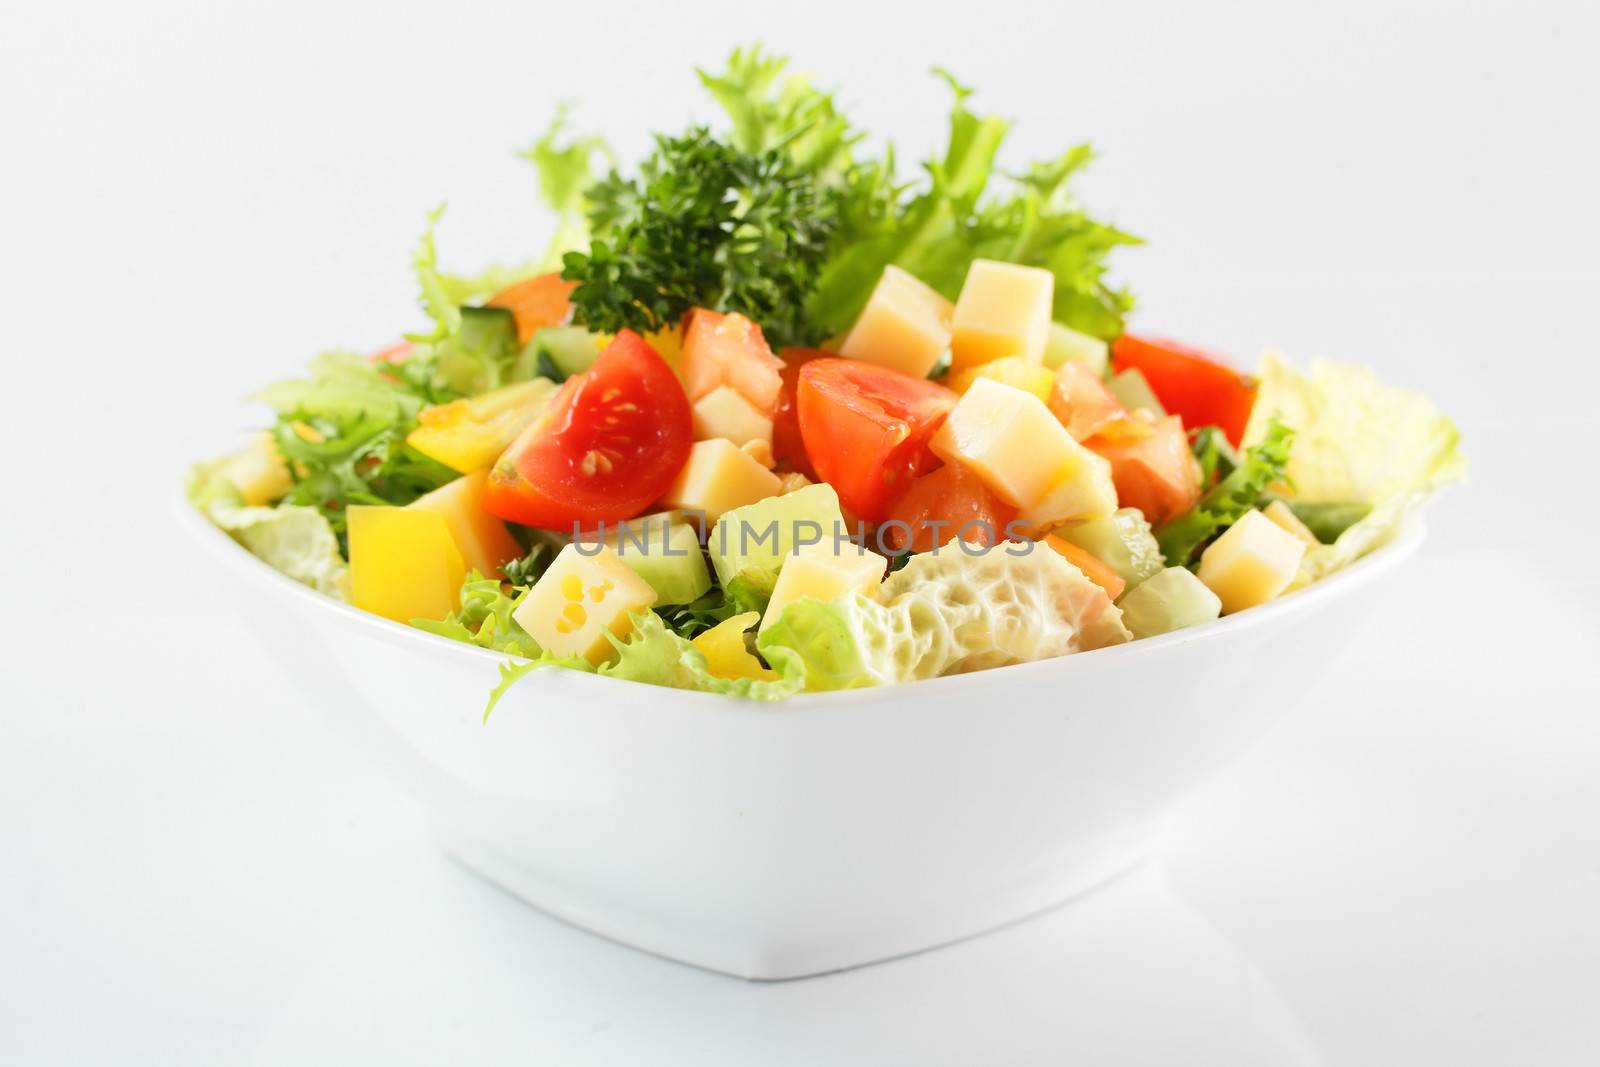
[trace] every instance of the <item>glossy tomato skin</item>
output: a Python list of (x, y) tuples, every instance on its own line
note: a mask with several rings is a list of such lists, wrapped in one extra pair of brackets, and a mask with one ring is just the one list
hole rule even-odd
[(540, 417), (520, 435), (493, 466), (483, 494), (484, 509), (501, 518), (526, 525), (563, 531), (632, 517), (642, 512), (665, 491), (687, 460), (692, 440), (692, 418), (689, 403), (677, 378), (665, 361), (633, 331), (622, 330), (588, 370), (568, 380)]
[(774, 458), (780, 466), (800, 472), (813, 480), (817, 480), (817, 475), (806, 452), (800, 428), (796, 394), (800, 369), (806, 363), (819, 358), (830, 358), (833, 354), (820, 349), (790, 347), (783, 350), (778, 354), (784, 365), (780, 373), (782, 385), (774, 408), (773, 431), (773, 446)]
[(1092, 436), (1109, 422), (1127, 417), (1128, 413), (1093, 370), (1080, 363), (1066, 363), (1057, 372), (1048, 405), (1053, 413), (1075, 440), (1082, 441)]
[(1190, 448), (1182, 420), (1176, 415), (1170, 415), (1150, 426), (1148, 433), (1111, 436), (1105, 433), (1087, 440), (1085, 445), (1109, 461), (1120, 506), (1138, 508), (1149, 522), (1157, 526), (1192, 509), (1201, 495), (1201, 469)]
[(730, 386), (759, 411), (771, 413), (780, 391), (782, 363), (772, 353), (759, 326), (744, 316), (736, 313), (720, 313), (697, 307), (688, 315), (680, 357), (680, 368), (685, 390), (692, 401), (697, 401), (721, 385)]
[(1115, 371), (1138, 369), (1168, 412), (1180, 416), (1189, 429), (1216, 424), (1236, 447), (1240, 444), (1256, 393), (1256, 380), (1231, 368), (1220, 357), (1178, 342), (1123, 334), (1112, 346), (1112, 360)]
[(843, 506), (855, 517), (872, 523), (884, 517), (890, 500), (915, 476), (934, 469), (939, 463), (927, 445), (959, 398), (939, 384), (866, 362), (832, 357), (806, 361), (798, 371), (797, 414), (805, 451), (818, 476), (836, 488)]
[(928, 552), (941, 547), (956, 537), (982, 547), (990, 547), (1007, 539), (1007, 526), (1016, 516), (1016, 511), (992, 492), (975, 473), (957, 462), (911, 479), (891, 502), (880, 533), (884, 548), (894, 551)]

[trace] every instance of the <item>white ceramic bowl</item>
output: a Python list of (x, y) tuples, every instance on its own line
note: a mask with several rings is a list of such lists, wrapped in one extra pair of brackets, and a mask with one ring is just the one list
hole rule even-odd
[(1413, 552), (1424, 536), (1420, 526), (1347, 570), (1259, 609), (1163, 637), (1047, 661), (887, 688), (801, 696), (773, 706), (553, 669), (534, 672), (512, 688), (486, 725), (480, 716), (501, 656), (371, 616), (320, 595), (273, 571), (185, 506), (186, 522), (228, 564), (250, 618), (314, 708), (403, 783), (430, 811), (443, 846), (464, 864), (549, 913), (631, 946), (732, 975), (774, 980), (836, 970), (947, 943), (1040, 911), (1106, 880), (1138, 859), (1171, 806), (1260, 736), (1347, 642), (1378, 578)]

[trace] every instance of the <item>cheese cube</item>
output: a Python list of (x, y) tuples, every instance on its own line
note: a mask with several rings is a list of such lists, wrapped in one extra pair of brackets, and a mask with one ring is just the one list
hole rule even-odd
[(1104, 518), (1116, 511), (1119, 503), (1110, 462), (1079, 444), (1066, 473), (1035, 503), (1025, 507), (1019, 512), (1018, 519), (1033, 531), (1048, 529), (1062, 523)]
[(1038, 396), (987, 378), (976, 379), (929, 443), (933, 451), (948, 462), (959, 462), (973, 470), (998, 497), (1044, 521), (1050, 512), (1071, 512), (1081, 517), (1115, 511), (1116, 499), (1106, 462), (1076, 442)]
[(502, 565), (523, 555), (522, 547), (512, 538), (503, 521), (485, 511), (480, 503), (487, 476), (487, 470), (480, 470), (454, 480), (407, 505), (410, 509), (437, 513), (442, 516), (467, 567), (487, 577), (497, 576)]
[(654, 589), (625, 564), (609, 546), (572, 544), (566, 545), (513, 613), (513, 618), (546, 651), (559, 656), (575, 655), (597, 665), (610, 658), (614, 648), (606, 634), (624, 638), (632, 631), (632, 615), (651, 606), (657, 598)]
[(441, 514), (402, 507), (357, 505), (346, 508), (352, 605), (399, 622), (408, 623), (417, 618), (441, 620), (456, 610), (467, 567)]
[(1307, 546), (1295, 536), (1275, 524), (1259, 511), (1252, 510), (1239, 519), (1202, 553), (1198, 576), (1220, 599), (1224, 613), (1232, 613), (1267, 602), (1282, 593), (1296, 575)]
[(786, 605), (804, 596), (828, 602), (851, 592), (868, 593), (882, 581), (887, 565), (885, 558), (852, 542), (837, 539), (831, 531), (820, 542), (798, 546), (793, 554), (785, 559), (761, 623), (761, 629), (777, 619)]
[(1315, 535), (1289, 506), (1284, 500), (1273, 500), (1263, 511), (1264, 515), (1281, 528), (1295, 536), (1309, 548), (1319, 547), (1321, 543)]
[(1029, 392), (1048, 402), (1054, 389), (1055, 373), (1039, 364), (1030, 362), (1019, 356), (1008, 356), (951, 374), (946, 381), (947, 387), (959, 394), (964, 394), (979, 377), (988, 378)]
[(660, 499), (664, 506), (704, 512), (707, 522), (715, 522), (724, 512), (778, 494), (781, 488), (780, 479), (759, 462), (727, 439), (717, 438), (696, 443), (692, 446), (688, 460), (677, 478)]
[(270, 431), (261, 431), (252, 437), (250, 445), (246, 449), (229, 459), (223, 469), (223, 474), (239, 491), (246, 505), (259, 506), (271, 504), (286, 495), (292, 487), (292, 478)]
[(952, 371), (957, 371), (1007, 356), (1019, 356), (1037, 364), (1041, 359), (1050, 328), (1054, 278), (1048, 270), (980, 259), (972, 262), (952, 315)]
[(773, 428), (772, 418), (758, 409), (731, 386), (720, 385), (695, 402), (692, 407), (694, 437), (698, 440), (725, 438), (740, 446), (756, 440), (771, 444)]
[(1221, 611), (1221, 603), (1217, 596), (1190, 571), (1182, 567), (1171, 567), (1160, 571), (1126, 593), (1117, 605), (1122, 609), (1124, 625), (1139, 639), (1155, 636), (1217, 619)]
[(890, 265), (885, 268), (866, 305), (838, 348), (839, 355), (884, 366), (924, 379), (950, 344), (953, 307), (941, 294), (900, 268)]

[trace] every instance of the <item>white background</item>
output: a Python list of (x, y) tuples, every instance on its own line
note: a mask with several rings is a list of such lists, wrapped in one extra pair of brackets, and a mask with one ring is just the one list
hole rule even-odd
[[(0, 631), (0, 1062), (398, 1062), (972, 1064), (1592, 1064), (1600, 1037), (1600, 734), (1594, 311), (1600, 284), (1597, 21), (1588, 3), (1294, 4), (795, 4), (514, 4), (6, 5), (0, 17), (0, 293), (6, 390)], [(545, 234), (528, 167), (513, 159), (564, 98), (631, 159), (649, 132), (712, 116), (689, 71), (754, 38), (796, 55), (872, 131), (892, 131), (905, 159), (934, 147), (947, 98), (925, 69), (940, 62), (980, 89), (977, 105), (1017, 118), (1010, 166), (1088, 138), (1104, 153), (1082, 187), (1090, 204), (1151, 241), (1118, 261), (1142, 301), (1136, 323), (1252, 358), (1264, 345), (1364, 362), (1435, 397), (1465, 430), (1474, 481), (1433, 510), (1431, 542), (1339, 665), (1367, 683), (1359, 705), (1325, 706), (1314, 692), (1285, 691), (1282, 729), (1177, 818), (1160, 860), (1082, 903), (974, 942), (828, 979), (755, 987), (648, 958), (573, 931), (486, 887), (433, 852), (416, 809), (302, 707), (170, 517), (184, 464), (229, 445), (252, 416), (233, 401), (331, 345), (376, 346), (417, 323), (407, 259), (428, 208), (449, 200), (442, 255), (456, 269), (527, 256)]]

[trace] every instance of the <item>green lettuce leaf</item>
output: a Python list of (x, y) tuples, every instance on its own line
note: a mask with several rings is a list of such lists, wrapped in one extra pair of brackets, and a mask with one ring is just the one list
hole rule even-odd
[(278, 450), (288, 463), (295, 483), (283, 503), (317, 509), (328, 520), (343, 543), (346, 507), (351, 504), (406, 504), (458, 477), (458, 473), (409, 447), (405, 436), (416, 426), (416, 414), (429, 400), (413, 386), (353, 353), (334, 352), (316, 358), (308, 379), (278, 383), (263, 390), (254, 397), (272, 407), (279, 415), (272, 431)]
[(474, 569), (468, 575), (461, 588), (459, 609), (443, 620), (413, 619), (410, 625), (438, 635), (531, 659), (540, 658), (543, 650), (515, 620), (512, 614), (528, 593), (527, 587), (511, 586), (509, 594), (498, 579), (486, 578)]
[(505, 662), (498, 665), (499, 679), (488, 695), (483, 714), (483, 721), (487, 723), (490, 715), (498, 703), (515, 683), (538, 668), (558, 668), (593, 673), (595, 668), (586, 660), (575, 656), (557, 656), (544, 651), (538, 657), (529, 660)]
[(722, 73), (715, 74), (698, 68), (696, 72), (701, 82), (728, 114), (733, 126), (733, 144), (751, 155), (782, 148), (802, 171), (815, 174), (841, 175), (851, 164), (850, 148), (864, 137), (838, 110), (832, 93), (816, 90), (805, 75), (793, 74), (780, 80), (788, 59), (767, 54), (758, 46), (735, 49)]
[(1290, 456), (1295, 431), (1280, 423), (1270, 421), (1260, 440), (1249, 448), (1237, 466), (1205, 493), (1190, 511), (1167, 522), (1157, 532), (1157, 541), (1169, 566), (1184, 566), (1190, 564), (1201, 548), (1261, 502), (1269, 487), (1281, 481)]
[(634, 617), (634, 631), (624, 640), (611, 637), (619, 658), (601, 667), (598, 673), (627, 680), (688, 690), (717, 693), (760, 701), (780, 700), (800, 691), (804, 682), (803, 666), (791, 658), (782, 666), (774, 664), (781, 677), (777, 680), (727, 679), (713, 676), (708, 670), (705, 656), (685, 638), (672, 631), (655, 612), (647, 611)]
[(537, 266), (529, 264), (514, 266), (495, 264), (473, 275), (462, 275), (447, 273), (437, 273), (439, 289), (448, 300), (457, 305), (475, 305), (516, 284), (541, 273)]
[(757, 649), (775, 670), (803, 680), (807, 690), (828, 690), (890, 684), (1049, 658), (1125, 642), (1132, 638), (1106, 593), (1060, 556), (1037, 545), (1008, 542), (976, 556), (956, 548), (916, 556), (881, 585), (872, 599), (856, 593), (827, 603), (805, 597), (790, 604), (758, 636)]
[(1278, 353), (1267, 353), (1259, 371), (1260, 387), (1245, 437), (1246, 443), (1264, 438), (1269, 421), (1277, 420), (1295, 429), (1295, 444), (1286, 468), (1287, 485), (1282, 491), (1289, 502), (1335, 503), (1371, 506), (1370, 513), (1344, 530), (1332, 544), (1311, 549), (1303, 560), (1296, 587), (1330, 574), (1392, 539), (1436, 490), (1465, 480), (1466, 466), (1457, 426), (1420, 393), (1383, 385), (1367, 369), (1315, 360), (1304, 375)]
[(535, 271), (540, 273), (559, 269), (565, 253), (585, 249), (589, 240), (588, 205), (586, 191), (591, 182), (595, 155), (611, 160), (612, 155), (603, 138), (592, 136), (561, 140), (570, 106), (564, 103), (558, 109), (545, 133), (520, 155), (536, 167), (540, 194), (547, 206), (558, 215), (558, 224)]
[(1260, 385), (1244, 441), (1248, 446), (1264, 439), (1274, 418), (1295, 431), (1295, 444), (1285, 472), (1297, 500), (1380, 504), (1399, 494), (1429, 491), (1464, 480), (1466, 467), (1457, 427), (1423, 394), (1382, 384), (1368, 369), (1315, 359), (1304, 375), (1278, 352), (1267, 352), (1257, 374)]
[(327, 519), (317, 509), (301, 506), (247, 507), (237, 488), (220, 473), (225, 460), (197, 465), (190, 472), (187, 489), (190, 501), (216, 525), (253, 554), (278, 571), (326, 595), (342, 601), (348, 601), (348, 568), (341, 554), (339, 542)]
[(1055, 320), (1084, 332), (1107, 340), (1119, 334), (1132, 297), (1105, 282), (1107, 257), (1117, 247), (1142, 243), (1137, 237), (1093, 219), (1070, 192), (1070, 182), (1094, 157), (1088, 145), (1077, 145), (1056, 158), (1031, 165), (1004, 190), (990, 192), (996, 155), (1010, 127), (1002, 118), (976, 115), (965, 103), (972, 91), (941, 70), (955, 95), (945, 152), (927, 164), (928, 184), (918, 189), (896, 184), (892, 150), (880, 161), (851, 165), (844, 178), (834, 256), (826, 263), (808, 306), (809, 316), (823, 334), (836, 334), (848, 328), (863, 307), (885, 266), (896, 264), (954, 300), (974, 258), (989, 258), (1041, 267), (1055, 275)]

